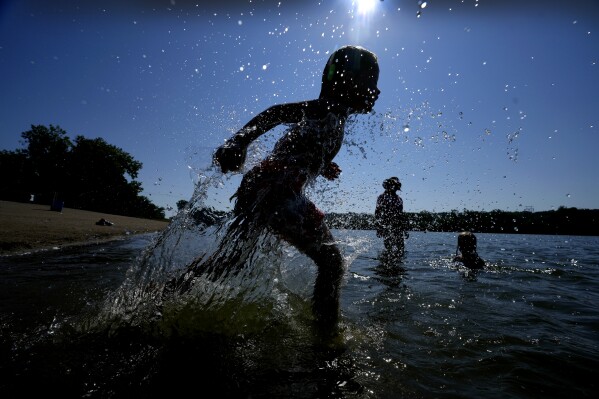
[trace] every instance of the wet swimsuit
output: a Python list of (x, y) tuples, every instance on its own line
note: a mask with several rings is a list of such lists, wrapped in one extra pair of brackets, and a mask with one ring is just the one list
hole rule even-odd
[(307, 241), (312, 241), (321, 237), (324, 230), (324, 213), (317, 208), (304, 194), (304, 188), (310, 177), (306, 172), (277, 160), (266, 159), (247, 173), (244, 177), (235, 195), (237, 201), (234, 209), (235, 215), (250, 218), (269, 225), (277, 234), (282, 235), (286, 239), (301, 237)]

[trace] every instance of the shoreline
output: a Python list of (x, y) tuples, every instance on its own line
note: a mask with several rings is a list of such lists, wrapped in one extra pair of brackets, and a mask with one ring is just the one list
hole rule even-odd
[(0, 258), (5, 258), (32, 255), (75, 248), (79, 248), (83, 249), (89, 247), (106, 244), (116, 241), (131, 239), (135, 237), (159, 233), (157, 232), (137, 233), (126, 235), (118, 235), (106, 238), (86, 241), (77, 241), (65, 243), (59, 245), (38, 247), (27, 249), (18, 249), (14, 251), (10, 250), (6, 251), (0, 247)]
[[(142, 234), (156, 233), (165, 229), (170, 222), (138, 218), (67, 208), (63, 208), (61, 212), (51, 210), (49, 205), (0, 201), (0, 256), (20, 255), (47, 250), (55, 250), (75, 246), (81, 246), (98, 244)], [(103, 218), (114, 224), (110, 226), (100, 226), (95, 223)]]

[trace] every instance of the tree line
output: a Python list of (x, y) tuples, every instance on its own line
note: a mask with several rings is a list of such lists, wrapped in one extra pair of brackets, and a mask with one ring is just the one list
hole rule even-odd
[(57, 126), (32, 125), (30, 130), (22, 133), (20, 143), (25, 147), (14, 151), (0, 150), (0, 199), (10, 201), (43, 203), (52, 205), (58, 201), (71, 208), (128, 216), (158, 219), (165, 219), (164, 208), (156, 206), (146, 197), (140, 194), (142, 190), (141, 183), (135, 180), (142, 167), (142, 163), (134, 159), (131, 155), (101, 138), (89, 139), (79, 134), (72, 142), (64, 130)]
[[(456, 232), (465, 231), (488, 233), (523, 234), (581, 235), (592, 236), (599, 236), (599, 210), (591, 209), (566, 208), (562, 206), (555, 210), (535, 212), (527, 211), (515, 212), (496, 210), (487, 212), (466, 210), (434, 213), (427, 211), (416, 213), (407, 212), (397, 216), (404, 218), (408, 231)], [(375, 220), (373, 214), (365, 213), (351, 213), (329, 213), (325, 215), (326, 224), (331, 228), (340, 229), (375, 230)], [(190, 216), (197, 224), (211, 225), (228, 216), (230, 212), (219, 211), (212, 208), (194, 208), (188, 211)], [(183, 210), (189, 202), (181, 200), (176, 203), (179, 210)]]
[[(404, 216), (407, 220), (408, 229), (412, 231), (426, 231), (447, 232), (468, 231), (490, 233), (550, 234), (559, 235), (584, 235), (599, 236), (599, 210), (590, 209), (567, 208), (562, 206), (555, 210), (532, 212), (527, 211), (517, 212), (494, 210), (489, 212), (464, 210), (462, 212), (455, 210), (448, 212), (433, 213), (426, 211), (415, 213), (405, 212)], [(374, 215), (365, 213), (332, 213), (326, 215), (326, 221), (331, 228), (338, 228), (374, 230)]]

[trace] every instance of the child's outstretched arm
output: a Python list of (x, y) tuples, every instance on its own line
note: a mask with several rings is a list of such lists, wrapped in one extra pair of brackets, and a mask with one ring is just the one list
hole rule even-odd
[(252, 142), (266, 132), (279, 125), (285, 123), (295, 123), (300, 121), (303, 114), (302, 109), (306, 103), (292, 103), (273, 106), (262, 112), (250, 120), (247, 124), (215, 151), (213, 158), (215, 164), (219, 165), (223, 173), (239, 170), (243, 164), (245, 160), (247, 148)]

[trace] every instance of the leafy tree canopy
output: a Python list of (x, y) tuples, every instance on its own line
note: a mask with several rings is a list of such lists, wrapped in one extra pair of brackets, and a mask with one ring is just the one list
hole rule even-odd
[(54, 200), (63, 200), (66, 206), (80, 209), (140, 217), (164, 219), (164, 208), (155, 206), (145, 197), (140, 195), (143, 186), (136, 179), (143, 165), (122, 149), (108, 143), (102, 138), (89, 139), (79, 134), (72, 142), (66, 132), (58, 126), (31, 125), (31, 129), (21, 134), (21, 144), (26, 148), (0, 152), (0, 198), (7, 200), (26, 201), (33, 194), (38, 202), (50, 204)]

